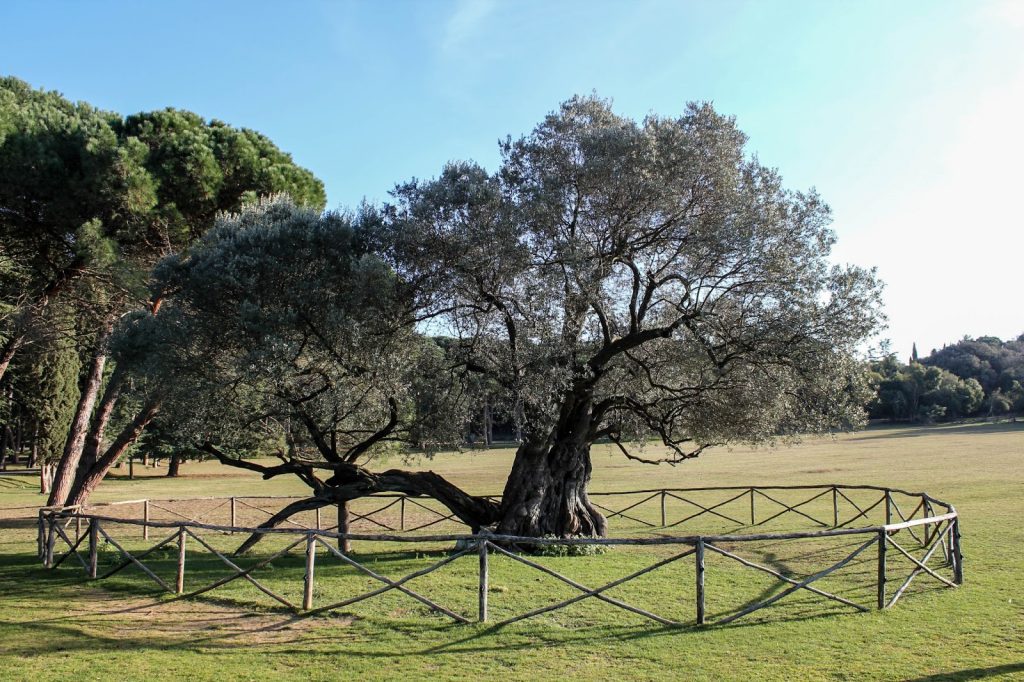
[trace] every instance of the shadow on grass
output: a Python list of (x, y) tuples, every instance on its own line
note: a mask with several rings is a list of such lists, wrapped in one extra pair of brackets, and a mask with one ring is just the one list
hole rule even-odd
[(962, 435), (1014, 433), (1024, 433), (1024, 420), (1015, 422), (977, 423), (920, 425), (894, 425), (876, 426), (864, 431), (861, 435), (849, 438), (848, 441), (868, 441), (881, 438), (914, 438), (924, 436)]
[[(664, 637), (687, 638), (701, 635), (710, 630), (693, 625), (670, 627), (644, 624), (597, 626), (574, 628), (524, 626), (508, 627), (430, 623), (388, 622), (386, 627), (390, 641), (381, 641), (377, 633), (362, 629), (358, 634), (361, 644), (348, 647), (346, 639), (339, 639), (329, 619), (318, 617), (315, 629), (297, 634), (295, 639), (273, 645), (273, 652), (278, 655), (307, 655), (328, 652), (372, 660), (424, 658), (447, 654), (456, 656), (515, 651), (535, 651), (538, 646), (569, 646), (638, 642)], [(290, 629), (303, 619), (299, 617), (287, 617), (256, 630), (239, 633), (205, 634), (194, 632), (168, 639), (140, 629), (133, 635), (115, 636), (97, 633), (95, 624), (104, 622), (95, 617), (157, 609), (168, 604), (164, 601), (156, 600), (130, 609), (63, 616), (26, 623), (0, 622), (0, 642), (8, 641), (0, 649), (9, 654), (35, 656), (51, 652), (69, 653), (132, 650), (174, 651), (199, 649), (227, 651), (252, 648), (252, 635)], [(826, 621), (836, 616), (818, 611), (771, 622)], [(416, 649), (415, 642), (440, 637), (456, 637), (467, 630), (465, 637)], [(741, 629), (758, 626), (762, 622), (736, 622), (720, 629)], [(19, 646), (16, 635), (26, 642)], [(370, 629), (381, 625), (369, 622)], [(25, 630), (33, 634), (24, 638)]]
[(945, 672), (905, 680), (905, 682), (949, 682), (984, 679), (989, 677), (1007, 675), (1014, 673), (1024, 673), (1024, 662), (1023, 662), (981, 668), (976, 668)]
[[(373, 659), (395, 657), (427, 657), (437, 654), (470, 654), (480, 652), (532, 650), (539, 645), (573, 645), (585, 642), (627, 642), (668, 636), (688, 638), (717, 629), (749, 628), (761, 625), (830, 619), (849, 612), (847, 607), (829, 603), (816, 596), (795, 594), (784, 599), (791, 609), (712, 628), (687, 625), (666, 627), (649, 623), (594, 625), (572, 628), (537, 622), (506, 627), (479, 624), (462, 626), (424, 616), (415, 622), (378, 616), (367, 619), (343, 611), (307, 618), (280, 606), (263, 607), (246, 600), (206, 595), (191, 599), (199, 612), (204, 606), (232, 608), (236, 613), (216, 615), (241, 619), (248, 617), (271, 621), (258, 628), (226, 633), (212, 626), (205, 630), (188, 622), (188, 614), (168, 613), (169, 618), (177, 618), (178, 631), (149, 630), (146, 620), (132, 621), (132, 613), (172, 610), (185, 599), (178, 597), (148, 597), (139, 587), (142, 573), (125, 582), (86, 583), (80, 569), (51, 571), (41, 568), (33, 555), (11, 555), (0, 570), (0, 591), (9, 602), (39, 603), (32, 607), (48, 613), (42, 618), (0, 621), (0, 651), (10, 654), (35, 655), (49, 651), (98, 651), (130, 648), (159, 650), (204, 649), (232, 650), (252, 647), (252, 637), (272, 632), (289, 639), (274, 644), (275, 653), (307, 654), (323, 647), (352, 656)], [(85, 589), (139, 602), (114, 608), (67, 612), (60, 605), (74, 599), (87, 600), (79, 591)], [(229, 569), (214, 558), (189, 555), (187, 562), (196, 585), (214, 581)], [(369, 553), (357, 556), (362, 563), (386, 563), (443, 557), (448, 552)], [(344, 625), (359, 624), (352, 637), (373, 645), (349, 648), (337, 635), (338, 617), (346, 619)], [(301, 570), (304, 557), (292, 555), (275, 561), (279, 568)], [(786, 584), (776, 584), (752, 601), (760, 600)], [(772, 565), (788, 575), (785, 563), (770, 561)], [(161, 559), (160, 570), (166, 572), (172, 561)], [(258, 562), (261, 557), (247, 557), (243, 566)], [(307, 629), (292, 636), (290, 631), (301, 625)], [(428, 641), (441, 638), (451, 640), (437, 644)], [(417, 640), (430, 645), (415, 649)], [(301, 574), (295, 586), (301, 588)]]
[(35, 517), (31, 518), (14, 518), (0, 519), (0, 529), (4, 529), (15, 530), (20, 529), (22, 530), (36, 528), (38, 523)]
[[(718, 630), (739, 630), (764, 625), (765, 621), (738, 621), (722, 626), (710, 625), (683, 624), (672, 626), (650, 624), (632, 625), (598, 626), (570, 629), (554, 629), (524, 633), (517, 628), (498, 626), (481, 627), (482, 629), (461, 639), (429, 647), (420, 651), (407, 653), (426, 656), (442, 653), (472, 654), (516, 650), (535, 650), (538, 643), (571, 645), (603, 641), (609, 643), (624, 643), (649, 640), (662, 637), (694, 637)], [(823, 612), (818, 608), (793, 615), (771, 619), (771, 624), (792, 623), (832, 619), (839, 615), (839, 610)], [(508, 639), (517, 636), (524, 638), (522, 643), (510, 643)]]

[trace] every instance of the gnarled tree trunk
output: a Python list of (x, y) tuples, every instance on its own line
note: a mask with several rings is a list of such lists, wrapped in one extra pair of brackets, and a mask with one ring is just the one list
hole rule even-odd
[[(315, 496), (291, 503), (259, 526), (259, 528), (274, 528), (297, 513), (334, 504), (339, 504), (339, 532), (347, 532), (341, 526), (347, 526), (348, 515), (347, 502), (381, 492), (399, 492), (407, 495), (432, 497), (445, 505), (457, 518), (471, 527), (474, 533), (482, 527), (497, 523), (499, 516), (499, 505), (488, 498), (469, 495), (436, 473), (392, 470), (377, 474), (352, 464), (341, 462), (329, 466), (334, 469), (334, 475), (324, 483), (322, 490)], [(218, 457), (224, 464), (262, 472), (265, 478), (296, 471), (296, 467), (290, 464), (268, 467), (245, 461), (228, 458), (208, 444), (203, 449)], [(236, 555), (244, 553), (264, 537), (263, 533), (254, 533), (235, 551)]]
[[(470, 495), (435, 473), (392, 470), (377, 474), (350, 463), (318, 464), (317, 468), (333, 470), (333, 476), (315, 486), (319, 492), (312, 497), (289, 505), (262, 524), (260, 528), (273, 528), (298, 512), (334, 504), (339, 504), (339, 532), (345, 532), (348, 501), (382, 492), (398, 492), (410, 495), (431, 497), (443, 504), (475, 533), (485, 527), (494, 529), (498, 534), (525, 537), (603, 537), (607, 531), (606, 520), (590, 501), (587, 492), (592, 472), (590, 445), (593, 435), (593, 405), (589, 387), (585, 386), (567, 396), (558, 420), (549, 437), (540, 442), (527, 440), (518, 448), (500, 505), (489, 499)], [(209, 443), (203, 447), (225, 464), (261, 472), (265, 479), (287, 473), (298, 474), (313, 486), (313, 467), (293, 462), (270, 467), (227, 457)], [(235, 551), (243, 554), (264, 536), (255, 532)]]
[(607, 527), (605, 519), (591, 503), (587, 494), (592, 471), (590, 448), (593, 403), (590, 384), (581, 384), (565, 398), (556, 425), (547, 439), (541, 443), (528, 441), (519, 447), (503, 493), (500, 520), (496, 530), (499, 534), (536, 537), (549, 535), (559, 537), (600, 537), (606, 534)]
[(514, 463), (503, 493), (500, 521), (496, 529), (499, 534), (534, 537), (545, 536), (568, 537), (590, 536), (599, 537), (606, 535), (606, 520), (591, 503), (587, 494), (592, 469), (589, 442), (558, 441), (551, 447), (538, 447), (525, 442), (517, 451)]

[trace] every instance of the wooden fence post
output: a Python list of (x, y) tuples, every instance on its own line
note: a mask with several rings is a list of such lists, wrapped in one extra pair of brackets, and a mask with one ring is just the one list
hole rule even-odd
[(478, 622), (485, 623), (488, 618), (488, 602), (489, 580), (488, 551), (488, 545), (485, 539), (479, 538), (478, 543), (479, 566), (478, 603)]
[(961, 535), (958, 517), (953, 520), (953, 527), (951, 535), (951, 551), (953, 562), (954, 583), (958, 585), (963, 584), (963, 568), (961, 544)]
[(884, 609), (886, 604), (886, 563), (887, 541), (887, 533), (884, 529), (879, 531), (878, 536), (878, 555), (877, 578), (877, 609)]
[(315, 524), (317, 530), (322, 530), (321, 512), (321, 508), (319, 506), (315, 511)]
[(55, 526), (56, 522), (55, 515), (51, 514), (48, 519), (49, 526), (44, 559), (44, 566), (47, 568), (52, 568), (53, 564), (54, 544), (55, 546), (56, 534)]
[(838, 507), (838, 491), (836, 486), (833, 486), (832, 489), (833, 513), (833, 528), (837, 528), (839, 524)]
[(704, 542), (703, 537), (698, 537), (695, 546), (696, 551), (695, 555), (696, 559), (696, 600), (697, 624), (701, 625), (705, 624), (705, 563)]
[(892, 523), (892, 504), (891, 491), (888, 489), (886, 489), (884, 494), (885, 504), (885, 524), (888, 525)]
[[(930, 543), (930, 531), (932, 528), (932, 524), (925, 524), (923, 530), (923, 537), (922, 546), (928, 546)], [(922, 503), (924, 510), (925, 516), (929, 517), (933, 516), (933, 512), (931, 504), (926, 497), (922, 497)], [(937, 531), (937, 526), (935, 530)]]
[(404, 494), (400, 499), (400, 530), (405, 532), (406, 517), (405, 513), (406, 503), (406, 497)]
[(185, 525), (179, 526), (177, 543), (178, 547), (178, 552), (176, 576), (176, 594), (184, 594), (185, 561), (186, 557), (185, 551), (186, 545), (186, 534)]
[(661, 518), (661, 527), (664, 528), (667, 522), (666, 519), (666, 491), (662, 489), (661, 494), (660, 506)]
[(81, 537), (81, 521), (80, 510), (77, 509), (75, 519), (75, 541), (77, 542)]
[(45, 539), (46, 535), (45, 530), (46, 526), (45, 523), (44, 512), (41, 508), (38, 513), (37, 532), (37, 558), (43, 559), (45, 555)]
[(148, 498), (143, 501), (143, 539), (149, 539), (149, 525), (148, 525), (150, 518), (150, 503)]
[(306, 556), (303, 601), (303, 610), (312, 610), (313, 600), (314, 571), (316, 552), (316, 537), (315, 533), (308, 533), (306, 544)]
[(88, 578), (91, 579), (96, 579), (98, 574), (98, 556), (99, 534), (99, 521), (96, 519), (91, 519), (89, 525), (89, 530)]
[(750, 522), (751, 526), (755, 525), (755, 492), (754, 488), (750, 488)]
[[(230, 499), (230, 521), (229, 525), (233, 528), (236, 527), (236, 499), (233, 495)], [(234, 534), (234, 530), (232, 530), (230, 534)]]

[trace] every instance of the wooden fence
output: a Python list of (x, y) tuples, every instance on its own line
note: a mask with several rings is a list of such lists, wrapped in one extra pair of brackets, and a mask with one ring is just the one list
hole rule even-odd
[[(173, 511), (173, 501), (134, 500), (91, 508), (43, 508), (39, 510), (39, 552), (45, 566), (53, 570), (74, 559), (91, 579), (105, 579), (134, 566), (164, 591), (184, 598), (197, 596), (241, 579), (291, 611), (306, 616), (342, 608), (396, 590), (458, 623), (488, 622), (490, 556), (502, 556), (575, 589), (577, 595), (497, 621), (496, 627), (555, 611), (590, 598), (668, 626), (727, 624), (802, 591), (860, 611), (893, 607), (915, 579), (923, 575), (947, 587), (956, 587), (964, 581), (959, 518), (954, 506), (925, 494), (870, 486), (777, 486), (670, 489), (593, 493), (593, 498), (641, 498), (616, 508), (602, 506), (610, 518), (621, 518), (662, 531), (652, 536), (567, 539), (517, 537), (484, 533), (427, 535), (413, 533), (451, 518), (415, 498), (398, 495), (374, 496), (372, 510), (353, 515), (392, 531), (409, 530), (398, 534), (338, 533), (322, 526), (319, 512), (312, 527), (297, 523), (272, 529), (236, 525), (241, 508), (273, 513), (253, 501), (290, 498), (203, 498), (209, 505), (198, 519)], [(521, 553), (515, 548), (576, 545), (607, 546), (662, 546), (670, 555), (595, 588), (586, 586)], [(693, 556), (695, 596), (694, 620), (684, 621), (667, 617), (606, 594), (609, 590)], [(707, 618), (706, 597), (710, 584), (705, 558), (713, 554), (774, 578), (787, 587), (718, 619)], [(739, 555), (745, 543), (774, 543), (847, 536), (857, 545), (838, 560), (810, 575), (790, 575)], [(455, 549), (436, 562), (399, 578), (390, 578), (336, 548), (339, 540), (412, 544), (454, 543)], [(477, 602), (476, 614), (462, 613), (410, 588), (409, 582), (445, 567), (465, 556), (476, 556)], [(317, 548), (381, 585), (338, 601), (314, 606)], [(868, 606), (813, 584), (873, 550), (877, 564), (873, 603)], [(256, 532), (282, 540), (285, 546), (244, 569), (210, 542), (209, 534)], [(305, 556), (301, 605), (297, 604), (258, 580), (253, 574), (294, 551)], [(230, 572), (208, 584), (186, 591), (187, 548), (220, 560)], [(671, 535), (664, 532), (704, 516), (742, 526), (744, 532)], [(173, 586), (143, 561), (168, 545), (178, 550)], [(168, 534), (152, 546), (131, 552), (112, 529), (135, 528), (147, 540), (152, 530)], [(778, 532), (750, 532), (786, 515), (817, 524), (821, 529)], [(894, 590), (890, 588), (890, 554), (907, 560), (913, 569)], [(121, 560), (100, 574), (98, 556), (101, 542), (115, 548)], [(435, 521), (406, 524), (406, 507), (420, 506), (438, 517)], [(141, 506), (142, 519), (99, 514), (96, 509), (122, 509)], [(201, 519), (222, 509), (230, 524), (207, 523)], [(397, 506), (398, 530), (379, 515)], [(861, 527), (850, 526), (874, 513), (885, 522)], [(183, 517), (177, 520), (154, 520), (156, 510)], [(675, 517), (667, 513), (670, 501), (675, 501)], [(745, 510), (744, 519), (736, 518), (738, 506)], [(718, 495), (718, 502), (706, 501), (708, 495)], [(688, 512), (679, 512), (679, 502), (685, 503)]]

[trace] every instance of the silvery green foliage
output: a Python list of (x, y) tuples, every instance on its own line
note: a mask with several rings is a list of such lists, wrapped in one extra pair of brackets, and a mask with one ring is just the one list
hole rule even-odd
[(862, 422), (867, 389), (854, 350), (880, 326), (879, 284), (873, 271), (828, 264), (833, 239), (829, 210), (816, 193), (785, 190), (778, 174), (744, 153), (744, 133), (708, 105), (690, 105), (678, 119), (650, 116), (639, 122), (615, 115), (606, 101), (574, 97), (522, 139), (503, 142), (501, 167), (493, 174), (471, 163), (450, 163), (438, 179), (401, 184), (379, 218), (377, 244), (414, 295), (430, 330), (459, 340), (451, 345), (467, 369), (491, 378), (522, 421), (528, 441), (541, 447), (566, 431), (565, 415), (585, 404), (587, 438), (633, 439), (639, 443), (656, 434), (675, 451), (674, 462), (712, 443), (769, 440), (780, 436), (856, 426)]
[[(449, 408), (458, 402), (458, 391), (447, 391), (437, 400), (432, 379), (439, 352), (432, 342), (414, 333), (408, 305), (391, 270), (367, 249), (353, 217), (299, 207), (283, 196), (245, 207), (239, 214), (222, 215), (213, 229), (188, 251), (163, 260), (154, 272), (154, 292), (165, 301), (156, 315), (134, 319), (119, 335), (119, 359), (134, 357), (146, 364), (141, 374), (158, 383), (166, 396), (164, 412), (180, 431), (235, 453), (272, 452), (299, 460), (351, 461), (380, 451), (396, 440), (424, 443), (450, 442), (461, 421)], [(427, 397), (434, 400), (429, 414), (423, 414)]]

